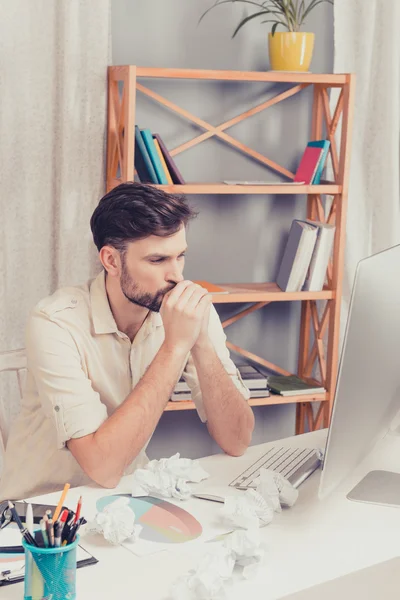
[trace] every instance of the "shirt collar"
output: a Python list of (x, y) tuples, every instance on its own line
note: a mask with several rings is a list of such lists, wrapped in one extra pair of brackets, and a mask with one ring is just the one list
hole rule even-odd
[[(106, 290), (105, 277), (104, 269), (90, 284), (90, 298), (93, 326), (96, 334), (116, 333), (120, 334), (110, 307)], [(162, 326), (162, 319), (159, 312), (150, 311), (137, 335), (142, 339), (152, 332), (156, 328)]]

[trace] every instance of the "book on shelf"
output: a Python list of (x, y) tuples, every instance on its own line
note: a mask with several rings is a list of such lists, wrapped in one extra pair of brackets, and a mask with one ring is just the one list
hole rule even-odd
[(153, 140), (162, 166), (168, 183), (172, 185), (173, 183), (172, 179), (166, 164), (165, 159), (161, 150), (158, 140), (153, 136)]
[(135, 168), (139, 178), (142, 183), (158, 183), (157, 175), (154, 169), (153, 164), (149, 155), (138, 126), (136, 124), (135, 129)]
[[(235, 365), (239, 372), (243, 382), (250, 391), (250, 392), (257, 392), (257, 395), (252, 397), (261, 397), (268, 396), (268, 377), (255, 366), (248, 364), (237, 364)], [(191, 400), (191, 391), (183, 376), (181, 377), (175, 386), (171, 398), (173, 400)]]
[(320, 183), (322, 173), (325, 166), (327, 157), (330, 146), (330, 141), (328, 140), (322, 139), (320, 140), (311, 141), (308, 143), (308, 147), (312, 147), (321, 148), (322, 151), (312, 183), (314, 186)]
[(327, 269), (333, 246), (336, 226), (330, 224), (308, 220), (309, 223), (317, 225), (317, 237), (310, 264), (303, 288), (306, 291), (322, 291), (325, 281)]
[(218, 285), (207, 281), (201, 280), (195, 280), (193, 283), (200, 285), (206, 289), (211, 293), (214, 294), (227, 294), (230, 292), (229, 291)]
[(155, 171), (157, 178), (157, 183), (167, 185), (168, 181), (156, 149), (152, 134), (149, 128), (139, 130), (141, 134)]
[(323, 152), (323, 148), (314, 148), (310, 146), (306, 146), (302, 156), (293, 181), (301, 182), (299, 181), (304, 181), (308, 186), (313, 180), (318, 168), (318, 164), (321, 158)]
[(316, 241), (318, 228), (305, 221), (295, 219), (292, 223), (276, 281), (281, 290), (287, 292), (294, 292), (301, 291), (306, 278), (312, 255)]
[(305, 394), (322, 393), (326, 392), (325, 388), (317, 384), (311, 384), (296, 375), (291, 375), (287, 376), (283, 375), (268, 375), (268, 386), (273, 393), (285, 396), (292, 396)]
[(277, 279), (277, 285), (285, 292), (305, 291), (321, 291), (324, 285), (327, 269), (333, 246), (335, 231), (334, 225), (306, 219), (307, 220), (293, 220), (282, 260), (280, 266)]
[(157, 140), (159, 146), (162, 153), (168, 170), (172, 180), (173, 184), (184, 184), (185, 181), (180, 172), (176, 164), (171, 155), (167, 149), (162, 139), (158, 133), (154, 133), (153, 138)]
[[(171, 395), (170, 400), (174, 402), (184, 401), (188, 401), (192, 400), (191, 393), (190, 391), (175, 392), (175, 390)], [(270, 396), (270, 392), (267, 386), (266, 388), (249, 390), (250, 394), (250, 398), (266, 398)]]

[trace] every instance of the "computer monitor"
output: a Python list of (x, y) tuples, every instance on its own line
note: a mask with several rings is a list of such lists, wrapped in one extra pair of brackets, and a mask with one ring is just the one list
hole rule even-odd
[[(333, 491), (354, 469), (388, 431), (394, 417), (400, 409), (400, 244), (360, 261), (356, 271), (339, 369), (335, 398), (328, 435), (318, 497), (323, 498)], [(393, 504), (392, 499), (398, 497), (395, 503), (400, 504), (400, 474), (393, 477), (392, 473), (379, 472), (379, 482), (373, 479), (377, 477), (372, 472), (353, 491), (352, 499), (366, 501)], [(387, 503), (377, 496), (377, 490), (383, 490)]]

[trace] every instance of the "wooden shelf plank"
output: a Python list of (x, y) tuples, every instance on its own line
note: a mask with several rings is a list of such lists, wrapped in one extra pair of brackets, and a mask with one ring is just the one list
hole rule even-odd
[(213, 303), (259, 302), (274, 302), (314, 300), (327, 300), (335, 298), (335, 291), (328, 289), (317, 292), (313, 291), (291, 292), (283, 292), (276, 283), (270, 282), (265, 283), (248, 283), (226, 284), (216, 284), (220, 287), (230, 292), (227, 294), (213, 294)]
[(178, 185), (177, 184), (169, 185), (156, 185), (154, 186), (170, 193), (195, 194), (253, 194), (276, 195), (323, 194), (336, 195), (341, 193), (341, 186), (334, 184), (310, 185), (231, 185), (220, 183), (193, 183), (195, 182)]
[[(328, 396), (327, 392), (322, 394), (317, 394), (313, 396), (309, 395), (299, 395), (290, 397), (286, 397), (274, 394), (272, 394), (268, 397), (264, 398), (257, 398), (249, 399), (249, 406), (262, 406), (286, 404), (308, 402), (323, 402), (328, 401)], [(191, 401), (169, 401), (164, 411), (194, 410), (196, 405)]]
[[(331, 86), (342, 86), (347, 82), (348, 78), (347, 74), (304, 73), (300, 73), (272, 71), (237, 71), (215, 70), (187, 69), (171, 68), (137, 67), (137, 77), (205, 80), (248, 81), (269, 82), (294, 83), (325, 84)], [(115, 66), (110, 69), (117, 69), (122, 67)]]

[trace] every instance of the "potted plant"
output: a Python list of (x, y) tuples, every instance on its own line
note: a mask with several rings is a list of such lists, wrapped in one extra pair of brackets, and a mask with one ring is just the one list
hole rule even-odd
[[(256, 7), (255, 12), (243, 18), (237, 26), (232, 36), (233, 38), (245, 24), (256, 18), (262, 18), (261, 23), (273, 23), (269, 37), (269, 52), (271, 68), (275, 70), (300, 71), (308, 71), (312, 57), (314, 42), (314, 33), (300, 31), (311, 11), (319, 4), (326, 2), (333, 4), (333, 0), (267, 0), (261, 3), (254, 0), (216, 0), (214, 4), (204, 12), (199, 21), (203, 19), (208, 12), (223, 4), (241, 2)], [(275, 31), (281, 26), (287, 31), (279, 32)]]

